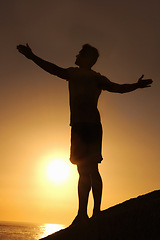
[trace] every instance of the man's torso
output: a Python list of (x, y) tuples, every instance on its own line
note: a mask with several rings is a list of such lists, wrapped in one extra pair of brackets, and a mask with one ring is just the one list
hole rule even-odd
[(101, 90), (99, 86), (98, 78), (99, 74), (91, 70), (87, 70), (78, 68), (70, 68), (69, 71), (69, 89), (70, 101), (71, 121), (71, 125), (78, 123), (92, 123), (99, 124), (100, 122), (100, 115), (98, 109), (97, 110), (98, 99), (101, 93)]

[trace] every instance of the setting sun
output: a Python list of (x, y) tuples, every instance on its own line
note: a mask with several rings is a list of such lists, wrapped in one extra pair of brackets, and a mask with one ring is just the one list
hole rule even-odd
[(48, 163), (47, 168), (47, 172), (46, 172), (48, 179), (54, 182), (55, 183), (61, 183), (65, 181), (69, 178), (70, 173), (70, 169), (69, 165), (63, 160), (57, 159), (56, 160), (52, 160), (52, 161)]

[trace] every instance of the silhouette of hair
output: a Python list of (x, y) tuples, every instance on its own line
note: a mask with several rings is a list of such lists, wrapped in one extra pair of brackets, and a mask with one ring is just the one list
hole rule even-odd
[(84, 44), (82, 47), (82, 48), (81, 52), (85, 55), (90, 58), (91, 64), (89, 65), (93, 66), (96, 62), (99, 56), (99, 53), (97, 49), (89, 44)]

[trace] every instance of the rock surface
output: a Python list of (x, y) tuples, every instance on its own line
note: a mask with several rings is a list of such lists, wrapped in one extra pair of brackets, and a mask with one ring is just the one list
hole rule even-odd
[(126, 201), (122, 203), (110, 208), (103, 211), (101, 213), (98, 217), (91, 219), (85, 224), (78, 225), (69, 227), (46, 237), (42, 240), (160, 240), (160, 189), (152, 192)]

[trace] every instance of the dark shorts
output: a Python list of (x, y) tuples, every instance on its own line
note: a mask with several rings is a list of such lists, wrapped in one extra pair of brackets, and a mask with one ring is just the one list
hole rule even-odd
[(79, 165), (81, 164), (85, 164), (100, 163), (103, 159), (101, 154), (102, 142), (102, 128), (101, 124), (79, 123), (81, 124), (76, 124), (72, 126), (71, 131), (71, 140), (70, 159), (71, 163)]

